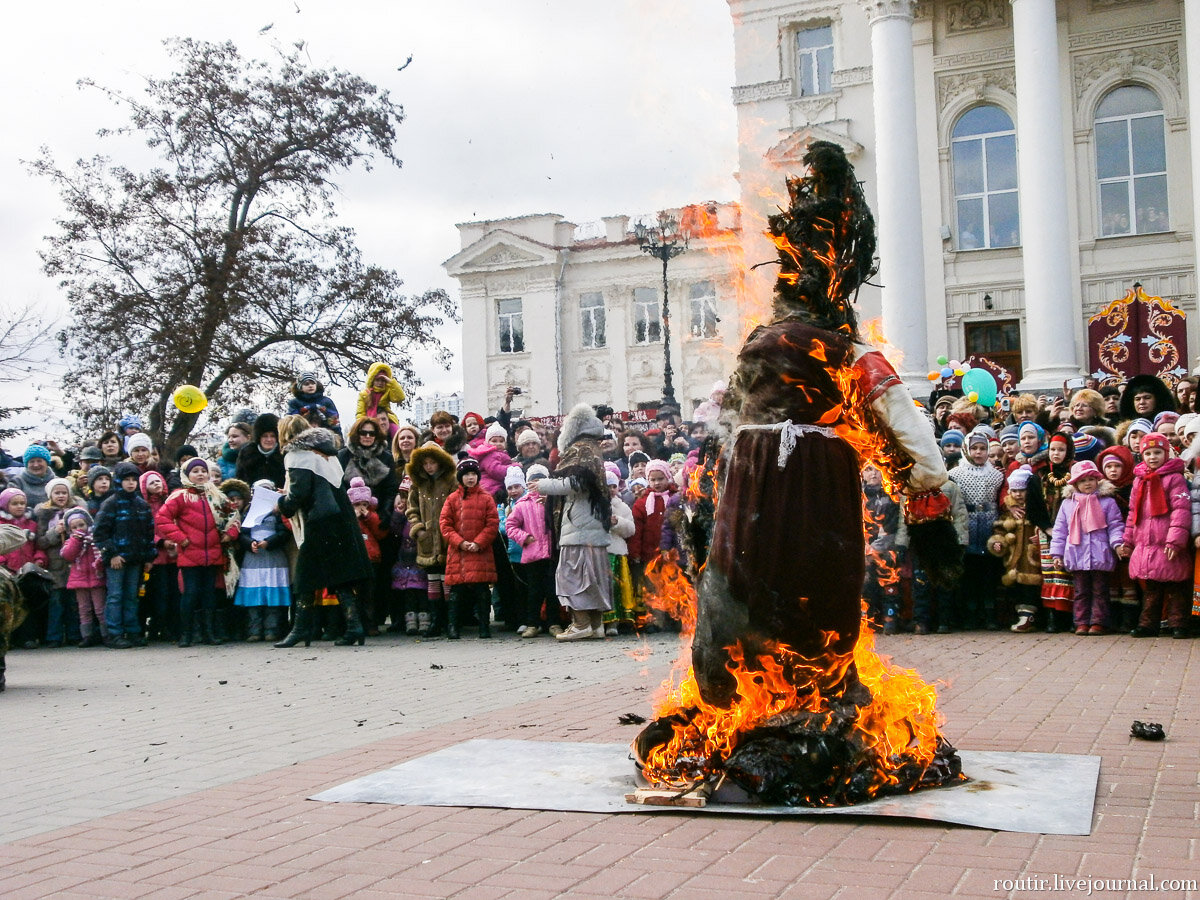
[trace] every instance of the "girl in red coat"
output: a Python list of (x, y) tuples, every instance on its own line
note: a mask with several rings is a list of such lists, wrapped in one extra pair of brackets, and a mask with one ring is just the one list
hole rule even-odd
[(458, 613), (460, 602), (473, 603), (479, 622), (479, 638), (490, 638), (490, 587), (497, 577), (491, 546), (499, 531), (499, 518), (495, 500), (480, 487), (480, 465), (474, 458), (467, 458), (458, 463), (456, 476), (461, 487), (450, 494), (443, 507), (440, 517), (440, 529), (449, 549), (444, 582), (453, 589), (448, 604), (447, 638), (458, 639)]
[(159, 539), (178, 546), (178, 564), (182, 586), (179, 647), (191, 646), (194, 623), (200, 640), (208, 644), (219, 644), (215, 627), (215, 593), (218, 576), (226, 563), (224, 544), (237, 538), (239, 529), (236, 517), (231, 520), (226, 513), (224, 496), (211, 484), (207, 461), (195, 456), (184, 464), (181, 474), (186, 480), (185, 486), (175, 491), (160, 507), (155, 517)]

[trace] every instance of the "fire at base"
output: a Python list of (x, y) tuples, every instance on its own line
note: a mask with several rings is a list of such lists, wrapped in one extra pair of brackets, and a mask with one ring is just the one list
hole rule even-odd
[(860, 626), (864, 556), (860, 471), (867, 462), (880, 469), (889, 492), (904, 496), (911, 545), (932, 580), (951, 577), (956, 544), (947, 501), (939, 489), (947, 478), (930, 426), (883, 355), (859, 342), (853, 304), (859, 285), (874, 273), (874, 223), (850, 164), (836, 145), (815, 142), (806, 156), (807, 176), (788, 182), (790, 207), (770, 219), (770, 232), (780, 252), (773, 321), (752, 331), (743, 346), (725, 398), (719, 436), (688, 496), (694, 510), (712, 504), (711, 531), (699, 524), (693, 529), (699, 585), (695, 592), (673, 558), (662, 560), (647, 572), (656, 602), (693, 626), (690, 665), (681, 681), (670, 680), (666, 697), (633, 746), (640, 771), (652, 784), (683, 790), (729, 778), (763, 802), (815, 806), (854, 804), (878, 796), (964, 780), (955, 750), (940, 734), (935, 691), (914, 672), (892, 666), (875, 653), (871, 631)]

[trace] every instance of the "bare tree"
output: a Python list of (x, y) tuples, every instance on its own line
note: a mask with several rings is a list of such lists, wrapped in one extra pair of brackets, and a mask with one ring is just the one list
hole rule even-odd
[[(51, 348), (56, 319), (44, 320), (38, 308), (31, 303), (20, 307), (11, 309), (0, 307), (0, 384), (12, 385), (28, 381), (36, 368), (40, 357), (44, 357)], [(7, 427), (2, 424), (19, 414), (29, 411), (30, 407), (0, 405), (0, 440), (6, 440), (19, 434), (26, 429), (18, 427)]]

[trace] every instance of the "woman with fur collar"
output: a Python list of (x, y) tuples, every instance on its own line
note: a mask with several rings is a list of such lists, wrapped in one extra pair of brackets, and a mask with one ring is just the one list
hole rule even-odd
[(430, 417), (430, 428), (423, 432), (418, 439), (418, 445), (424, 445), (432, 440), (453, 458), (460, 458), (469, 440), (467, 433), (452, 414), (444, 410), (438, 410)]
[(579, 404), (570, 411), (563, 421), (558, 443), (560, 454), (554, 477), (533, 482), (530, 486), (531, 493), (564, 497), (559, 538), (560, 558), (556, 574), (556, 588), (561, 604), (572, 612), (572, 624), (556, 638), (567, 641), (591, 638), (604, 640), (603, 614), (612, 609), (611, 573), (608, 563), (609, 530), (612, 524), (611, 503), (600, 451), (600, 443), (605, 428), (589, 404)]
[(285, 492), (276, 509), (291, 520), (298, 549), (293, 585), (296, 599), (296, 616), (292, 632), (275, 647), (291, 647), (303, 639), (308, 646), (312, 635), (314, 594), (327, 588), (335, 592), (346, 620), (346, 633), (336, 643), (343, 646), (365, 642), (364, 632), (358, 613), (356, 587), (372, 578), (372, 570), (352, 506), (342, 486), (343, 470), (337, 459), (337, 439), (328, 429), (312, 428), (301, 416), (287, 416), (278, 424), (286, 473)]

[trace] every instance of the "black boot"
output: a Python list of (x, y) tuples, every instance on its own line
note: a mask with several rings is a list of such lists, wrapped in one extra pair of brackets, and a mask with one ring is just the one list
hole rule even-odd
[(460, 637), (458, 626), (459, 602), (456, 593), (452, 593), (450, 598), (446, 602), (446, 622), (445, 631), (447, 639), (452, 640), (458, 640)]
[(282, 640), (272, 645), (276, 648), (283, 649), (290, 648), (303, 641), (306, 648), (311, 645), (314, 622), (314, 616), (310, 597), (306, 600), (298, 600), (295, 609), (295, 616), (291, 632)]
[(229, 639), (228, 618), (227, 611), (223, 609), (214, 609), (212, 616), (212, 636), (214, 645), (222, 645)]
[(362, 646), (365, 642), (365, 633), (359, 613), (359, 605), (353, 592), (347, 591), (343, 593), (339, 591), (338, 600), (343, 612), (346, 624), (345, 630), (342, 636), (333, 642), (335, 646), (351, 646), (356, 644)]
[(475, 610), (478, 621), (478, 638), (485, 639), (491, 638), (490, 621), (491, 613), (489, 593), (485, 591), (481, 591), (479, 596), (476, 601)]
[(6, 687), (6, 664), (4, 655), (0, 655), (0, 692), (4, 691)]

